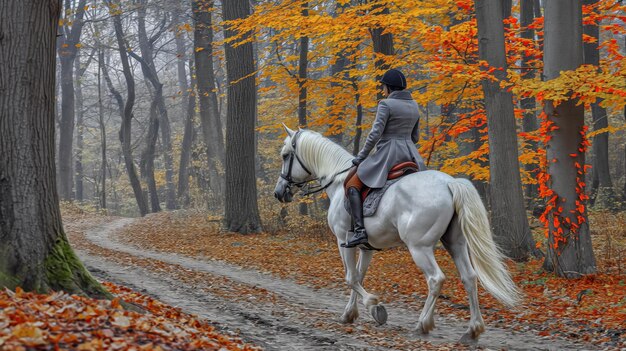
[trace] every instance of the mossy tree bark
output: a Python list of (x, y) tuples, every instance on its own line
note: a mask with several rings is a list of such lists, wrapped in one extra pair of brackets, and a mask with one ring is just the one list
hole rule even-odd
[(106, 298), (109, 294), (91, 277), (71, 248), (62, 227), (56, 187), (54, 134), (55, 130), (54, 109), (55, 101), (55, 59), (56, 39), (61, 2), (53, 0), (0, 1), (0, 62), (0, 91), (12, 93), (0, 95), (0, 190), (0, 287), (15, 288), (19, 286), (30, 291), (45, 292), (56, 289)]

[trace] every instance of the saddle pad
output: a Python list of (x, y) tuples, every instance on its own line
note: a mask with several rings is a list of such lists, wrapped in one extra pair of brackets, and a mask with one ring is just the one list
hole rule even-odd
[[(380, 201), (385, 193), (389, 187), (404, 177), (396, 178), (397, 179), (388, 180), (382, 188), (371, 189), (363, 203), (363, 217), (370, 217), (374, 215), (379, 205)], [(344, 206), (347, 212), (351, 214), (349, 203), (346, 197), (344, 197)]]

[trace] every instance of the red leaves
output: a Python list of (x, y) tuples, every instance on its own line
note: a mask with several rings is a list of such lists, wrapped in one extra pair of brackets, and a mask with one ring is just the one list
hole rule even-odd
[[(576, 238), (581, 225), (585, 222), (586, 211), (584, 203), (589, 198), (585, 193), (585, 187), (584, 176), (586, 171), (592, 167), (588, 165), (582, 165), (578, 162), (578, 158), (586, 152), (590, 144), (586, 137), (588, 129), (586, 125), (578, 132), (581, 136), (581, 141), (577, 149), (579, 153), (569, 153), (569, 157), (573, 158), (573, 166), (576, 171), (576, 190), (577, 197), (574, 209), (565, 214), (563, 206), (557, 204), (565, 203), (566, 199), (562, 198), (551, 188), (550, 179), (548, 172), (548, 167), (549, 163), (555, 163), (561, 161), (555, 158), (551, 160), (543, 159), (540, 166), (544, 170), (539, 173), (538, 179), (539, 187), (539, 196), (546, 200), (547, 205), (540, 218), (545, 228), (546, 237), (549, 238), (552, 234), (552, 241), (548, 243), (552, 248), (557, 249), (560, 242), (566, 243), (569, 237)], [(543, 113), (538, 117), (542, 120), (539, 133), (542, 138), (545, 145), (549, 143), (552, 133), (558, 129), (554, 122), (548, 119), (547, 114)]]

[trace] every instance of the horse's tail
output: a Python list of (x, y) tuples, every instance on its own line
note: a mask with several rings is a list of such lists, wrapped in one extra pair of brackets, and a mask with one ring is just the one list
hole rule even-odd
[(476, 189), (468, 179), (457, 178), (447, 184), (452, 194), (455, 208), (461, 229), (468, 243), (472, 263), (479, 279), (485, 289), (493, 296), (505, 305), (515, 306), (521, 298), (521, 294), (513, 281), (503, 261), (504, 257), (492, 237), (486, 209)]

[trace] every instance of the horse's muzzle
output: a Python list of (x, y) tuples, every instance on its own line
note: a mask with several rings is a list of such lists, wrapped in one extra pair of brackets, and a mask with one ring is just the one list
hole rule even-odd
[(283, 203), (293, 202), (293, 194), (289, 185), (288, 185), (284, 182), (279, 180), (279, 181), (275, 189), (274, 195), (276, 199)]

